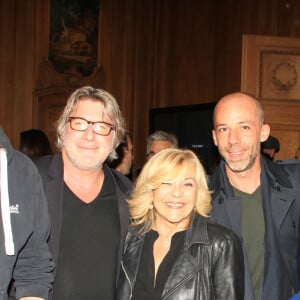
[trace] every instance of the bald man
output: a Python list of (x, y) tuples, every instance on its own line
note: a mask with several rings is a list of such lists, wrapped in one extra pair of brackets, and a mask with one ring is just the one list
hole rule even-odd
[(261, 142), (266, 141), (270, 133), (270, 126), (264, 123), (264, 113), (260, 101), (253, 96), (245, 93), (238, 92), (224, 96), (217, 104), (214, 111), (214, 128), (212, 132), (214, 142), (217, 147), (222, 158), (220, 165), (210, 179), (210, 189), (214, 191), (212, 219), (237, 233), (243, 242), (244, 250), (245, 276), (245, 300), (252, 300), (269, 299), (276, 300), (289, 299), (297, 289), (298, 284), (297, 261), (297, 254), (300, 212), (300, 167), (295, 164), (284, 165), (275, 163), (261, 156)]

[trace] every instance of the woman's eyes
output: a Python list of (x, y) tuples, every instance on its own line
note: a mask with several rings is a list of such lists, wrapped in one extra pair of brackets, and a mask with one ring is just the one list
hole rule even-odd
[[(194, 183), (192, 182), (186, 182), (182, 183), (182, 186), (189, 187), (195, 186), (194, 185)], [(170, 186), (175, 183), (169, 182), (163, 182), (161, 184), (166, 186)]]
[(171, 185), (173, 183), (169, 182), (163, 182), (160, 184), (165, 185)]

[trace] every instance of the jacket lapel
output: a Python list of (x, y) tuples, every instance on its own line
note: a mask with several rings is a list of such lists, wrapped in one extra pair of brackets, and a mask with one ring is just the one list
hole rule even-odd
[(261, 181), (267, 182), (262, 187), (262, 195), (263, 199), (269, 199), (271, 207), (273, 224), (276, 231), (280, 231), (280, 229), (289, 210), (295, 199), (296, 195), (291, 194), (292, 186), (288, 179), (288, 174), (283, 174), (283, 170), (278, 171), (275, 164), (269, 164), (266, 168), (266, 164), (268, 164), (268, 161), (262, 160), (262, 169)]
[(59, 238), (55, 238), (51, 239), (51, 236), (55, 237), (59, 237), (60, 235), (62, 220), (63, 191), (64, 182), (63, 179), (63, 168), (61, 154), (59, 154), (54, 156), (51, 162), (46, 183), (44, 183), (45, 191), (48, 199), (50, 199), (48, 202), (49, 212), (52, 221), (52, 225), (51, 230), (52, 232), (50, 236), (50, 246), (53, 256), (54, 262), (57, 263), (59, 247)]
[(214, 177), (211, 181), (213, 185), (209, 188), (214, 188), (213, 201), (213, 206), (211, 216), (212, 221), (216, 221), (217, 223), (222, 225), (232, 230), (241, 237), (241, 224), (242, 208), (242, 204), (240, 200), (234, 197), (233, 191), (231, 186), (228, 181), (227, 177), (225, 174), (224, 162), (222, 161), (218, 170)]
[[(166, 298), (174, 289), (188, 281), (190, 278), (194, 278), (196, 273), (200, 271), (200, 270), (204, 265), (202, 261), (197, 261), (191, 253), (191, 248), (193, 244), (209, 244), (211, 243), (208, 236), (207, 227), (207, 220), (199, 215), (194, 215), (191, 225), (187, 231), (182, 254), (178, 256), (175, 264), (172, 268), (167, 281), (163, 290), (162, 299)], [(194, 256), (197, 257), (196, 253)]]

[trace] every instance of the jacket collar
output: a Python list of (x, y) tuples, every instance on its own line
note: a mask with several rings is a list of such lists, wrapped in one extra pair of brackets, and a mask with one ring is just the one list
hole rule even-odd
[[(288, 188), (292, 188), (293, 186), (288, 178), (288, 174), (285, 169), (284, 165), (273, 162), (261, 156), (262, 173), (262, 177), (265, 173), (273, 183), (273, 185), (279, 184)], [(226, 173), (224, 160), (221, 160), (219, 166), (212, 176), (209, 179), (209, 186), (211, 190), (212, 190), (214, 194), (219, 194), (222, 189), (224, 193), (227, 197), (233, 197), (233, 191), (230, 184)]]
[(227, 198), (228, 197), (233, 197), (234, 195), (233, 190), (230, 184), (226, 173), (224, 160), (220, 160), (219, 166), (213, 174), (209, 179), (209, 189), (213, 192), (213, 196), (218, 195), (222, 189)]
[(130, 181), (126, 176), (120, 174), (120, 173), (113, 169), (108, 166), (107, 163), (104, 163), (103, 168), (106, 171), (111, 174), (115, 181), (117, 188), (119, 188), (122, 193), (129, 197), (129, 196), (131, 192), (132, 183)]
[[(191, 223), (187, 231), (185, 239), (185, 247), (189, 248), (191, 245), (196, 243), (209, 244), (210, 240), (208, 234), (207, 227), (208, 219), (199, 215), (200, 214), (195, 214), (192, 218)], [(143, 242), (146, 234), (142, 234), (140, 235), (136, 234), (140, 228), (139, 229), (139, 226), (132, 228), (127, 238), (128, 241), (133, 236), (135, 236), (136, 241)]]
[(62, 154), (60, 153), (56, 154), (55, 154), (52, 158), (48, 173), (50, 177), (57, 178), (63, 178), (63, 167)]
[(292, 188), (293, 186), (290, 181), (288, 177), (288, 174), (285, 169), (285, 165), (274, 162), (271, 161), (263, 157), (261, 158), (262, 168), (262, 172), (263, 172), (268, 175), (268, 176), (274, 183), (277, 182), (281, 185), (288, 188)]
[[(54, 155), (49, 168), (49, 176), (55, 178), (59, 177), (60, 179), (63, 175), (63, 165), (62, 154), (60, 153), (55, 155)], [(117, 184), (116, 186), (125, 194), (127, 195), (128, 193), (128, 185), (130, 185), (130, 183), (128, 179), (127, 181), (128, 184), (126, 186), (124, 176), (120, 175), (118, 172), (113, 169), (111, 169), (105, 162), (102, 168), (106, 171), (111, 174)]]
[(195, 214), (192, 219), (191, 224), (187, 230), (185, 242), (185, 246), (188, 248), (193, 244), (198, 243), (207, 244), (211, 243), (210, 242), (207, 229), (207, 224), (208, 220), (204, 217), (201, 216), (197, 214)]

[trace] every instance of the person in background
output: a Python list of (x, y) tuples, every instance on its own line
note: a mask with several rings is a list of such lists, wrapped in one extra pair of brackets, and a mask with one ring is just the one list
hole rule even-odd
[(295, 164), (279, 164), (264, 158), (261, 154), (261, 142), (267, 141), (270, 131), (270, 126), (264, 123), (264, 112), (260, 102), (254, 96), (240, 92), (225, 95), (216, 105), (214, 112), (214, 128), (212, 133), (214, 141), (222, 157), (218, 168), (211, 177), (209, 186), (213, 192), (213, 201), (212, 220), (231, 229), (241, 237), (243, 242), (245, 263), (245, 300), (254, 299), (267, 299), (278, 300), (289, 299), (298, 288), (299, 276), (297, 272), (297, 251), (299, 240), (300, 202), (300, 168)]
[(207, 188), (206, 175), (204, 169), (195, 153), (191, 150), (165, 149), (156, 154), (146, 163), (137, 180), (132, 196), (128, 201), (132, 223), (131, 228), (126, 240), (117, 292), (117, 300), (141, 300), (177, 299), (188, 300), (212, 299), (219, 300), (242, 300), (244, 295), (243, 252), (240, 240), (233, 232), (219, 225), (210, 223), (207, 218), (211, 208), (211, 194)]
[(300, 147), (298, 147), (295, 154), (295, 159), (296, 159), (300, 160)]
[(130, 136), (128, 132), (126, 132), (124, 137), (115, 151), (116, 151), (118, 157), (115, 159), (111, 161), (108, 160), (107, 162), (110, 167), (115, 169), (132, 180), (132, 171), (133, 157), (134, 159), (133, 152), (133, 145)]
[(158, 130), (148, 136), (146, 142), (147, 143), (146, 152), (147, 159), (149, 159), (154, 155), (160, 151), (167, 148), (178, 148), (178, 140), (176, 136), (174, 134), (159, 130)]
[(276, 153), (278, 153), (280, 150), (280, 144), (279, 140), (275, 137), (270, 135), (267, 140), (261, 143), (261, 151), (263, 155), (272, 160), (274, 160)]
[(48, 202), (52, 226), (50, 238), (50, 246), (56, 265), (56, 273), (52, 299), (57, 300), (67, 299), (78, 300), (86, 299), (93, 300), (100, 299), (113, 300), (115, 296), (116, 281), (125, 237), (128, 230), (129, 217), (126, 200), (130, 195), (132, 184), (128, 178), (113, 169), (109, 168), (105, 162), (108, 158), (112, 159), (116, 158), (115, 150), (125, 133), (125, 123), (118, 104), (113, 96), (106, 91), (88, 86), (84, 86), (74, 91), (68, 99), (65, 107), (57, 123), (58, 147), (61, 151), (58, 155), (41, 157), (36, 160), (37, 167), (41, 174)]
[(47, 204), (40, 176), (31, 160), (21, 153), (13, 149), (7, 137), (0, 127), (0, 229), (0, 299), (8, 299), (8, 290), (12, 279), (13, 281), (13, 290), (10, 291), (15, 295), (17, 299), (28, 300), (48, 299), (48, 295), (52, 286), (54, 265), (50, 253), (47, 242), (50, 231), (50, 221), (47, 209)]
[(46, 135), (42, 130), (36, 129), (29, 129), (31, 130), (27, 130), (20, 133), (20, 138), (19, 151), (23, 152), (25, 154), (32, 159), (41, 156), (46, 155), (50, 155), (53, 153), (51, 147), (50, 143)]

